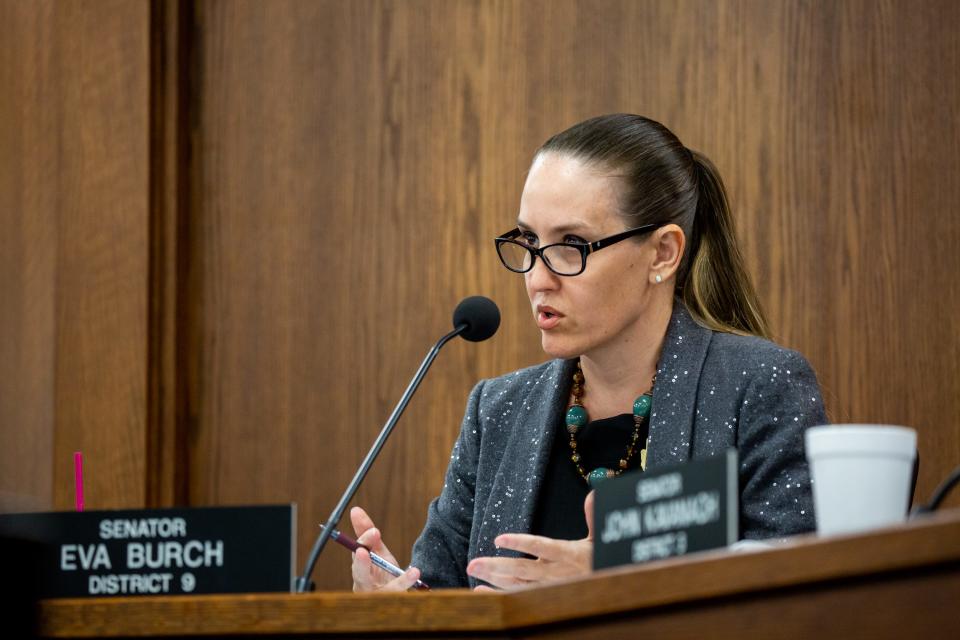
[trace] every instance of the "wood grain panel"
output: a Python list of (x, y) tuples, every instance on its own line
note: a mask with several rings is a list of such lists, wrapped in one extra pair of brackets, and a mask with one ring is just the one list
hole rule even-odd
[(185, 253), (182, 248), (186, 217), (189, 213), (189, 133), (194, 74), (191, 63), (194, 44), (192, 9), (185, 0), (151, 2), (150, 31), (150, 186), (148, 354), (148, 397), (146, 435), (146, 507), (167, 507), (187, 504), (187, 460), (184, 409), (186, 379), (182, 372), (185, 355), (181, 345), (185, 317), (184, 288)]
[[(567, 2), (208, 2), (197, 5), (197, 123), (193, 143), (185, 286), (190, 502), (195, 504), (297, 501), (301, 507), (300, 558), (431, 342), (449, 327), (449, 312), (462, 296), (479, 293), (496, 298), (505, 315), (500, 334), (487, 344), (447, 346), (360, 495), (402, 560), (422, 523), (426, 502), (438, 491), (467, 393), (474, 381), (543, 360), (519, 279), (499, 267), (490, 239), (511, 226), (530, 154), (550, 134), (598, 112), (629, 111), (655, 116), (716, 161), (727, 180), (748, 260), (780, 341), (805, 353), (818, 371), (834, 420), (899, 422), (919, 428), (922, 463), (918, 494), (925, 496), (960, 457), (957, 291), (950, 281), (960, 270), (957, 172), (960, 152), (955, 112), (960, 103), (955, 68), (960, 48), (951, 31), (960, 11), (953, 2), (768, 3), (759, 1)], [(348, 587), (347, 558), (339, 549), (326, 553), (316, 574), (320, 588)]]
[(0, 3), (0, 24), (5, 25), (0, 43), (0, 86), (4, 87), (0, 107), (0, 301), (0, 481), (6, 508), (29, 509), (48, 507), (53, 503), (53, 475), (50, 469), (53, 445), (54, 401), (54, 368), (56, 325), (56, 214), (59, 198), (56, 186), (58, 170), (57, 146), (50, 138), (59, 120), (59, 101), (48, 99), (56, 94), (51, 72), (56, 63), (48, 49), (23, 57), (22, 52), (31, 50), (30, 41), (50, 41), (53, 29), (48, 17), (50, 8), (9, 1)]
[(597, 621), (558, 625), (545, 629), (535, 629), (513, 635), (515, 639), (549, 638), (556, 640), (604, 640), (611, 637), (656, 635), (674, 640), (697, 640), (706, 636), (720, 640), (738, 640), (745, 637), (805, 640), (813, 637), (826, 639), (865, 638), (881, 640), (898, 640), (905, 635), (904, 626), (909, 625), (909, 634), (918, 637), (937, 637), (956, 632), (956, 622), (947, 611), (960, 591), (960, 582), (954, 572), (918, 572), (878, 582), (874, 576), (868, 581), (852, 581), (839, 585), (825, 585), (802, 592), (774, 592), (761, 599), (738, 597), (718, 600), (699, 607), (677, 607), (649, 613), (629, 614)]
[(2, 339), (0, 407), (2, 490), (25, 496), (31, 508), (70, 508), (73, 503), (72, 451), (83, 450), (86, 460), (88, 508), (143, 505), (145, 464), (147, 228), (148, 4), (100, 1), (96, 2), (2, 2), (0, 10), (3, 86), (0, 161), (3, 267), (0, 274), (0, 332)]

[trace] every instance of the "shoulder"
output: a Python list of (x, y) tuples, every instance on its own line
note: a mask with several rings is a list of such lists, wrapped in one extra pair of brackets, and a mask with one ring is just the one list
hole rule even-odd
[(809, 369), (809, 365), (804, 357), (797, 351), (784, 347), (764, 338), (719, 332), (713, 332), (705, 366), (722, 367), (728, 370), (735, 370), (739, 367), (743, 376), (758, 373), (766, 373), (782, 375), (793, 375), (793, 369)]
[(519, 428), (531, 428), (549, 420), (559, 401), (566, 393), (564, 382), (572, 373), (575, 361), (553, 360), (538, 365), (522, 369), (497, 377), (483, 380), (474, 387), (467, 405), (467, 419), (480, 426), (485, 433), (489, 430), (509, 432)]
[(473, 392), (481, 404), (485, 404), (497, 402), (504, 400), (510, 401), (514, 398), (543, 393), (551, 394), (557, 389), (567, 370), (571, 368), (569, 361), (559, 360), (551, 360), (540, 364), (518, 370), (493, 378), (482, 380), (475, 386)]
[(665, 341), (661, 362), (662, 373), (681, 378), (691, 372), (700, 373), (701, 383), (705, 375), (711, 383), (730, 387), (732, 391), (744, 388), (744, 383), (754, 379), (765, 378), (773, 382), (781, 382), (786, 370), (792, 376), (795, 371), (806, 373), (811, 371), (809, 364), (799, 353), (761, 337), (715, 331), (699, 322), (679, 299), (675, 305)]
[(802, 354), (764, 338), (719, 332), (713, 332), (701, 372), (701, 387), (720, 396), (736, 399), (741, 408), (778, 405), (780, 411), (787, 405), (794, 405), (803, 397), (805, 406), (811, 403), (822, 408), (821, 394), (814, 370)]
[(791, 422), (815, 424), (826, 422), (820, 389), (814, 370), (805, 358), (797, 351), (789, 349), (763, 338), (722, 333), (715, 333), (704, 366), (704, 377), (711, 389), (716, 388), (717, 393), (726, 393), (740, 405), (741, 417), (763, 417), (767, 423), (776, 423), (788, 418)]

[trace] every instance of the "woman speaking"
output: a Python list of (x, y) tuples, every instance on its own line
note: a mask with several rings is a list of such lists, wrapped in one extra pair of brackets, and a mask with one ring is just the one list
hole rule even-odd
[[(407, 589), (419, 578), (434, 587), (510, 588), (589, 573), (592, 553), (592, 486), (618, 474), (717, 455), (734, 446), (740, 454), (740, 536), (754, 540), (812, 531), (814, 522), (808, 470), (803, 453), (803, 429), (827, 422), (814, 373), (802, 355), (769, 342), (767, 324), (738, 247), (723, 183), (709, 159), (685, 147), (665, 126), (639, 115), (615, 114), (590, 119), (552, 137), (536, 153), (522, 193), (516, 227), (494, 241), (504, 267), (522, 276), (544, 350), (553, 360), (480, 383), (472, 390), (440, 496), (430, 503), (426, 524), (413, 549), (411, 568), (397, 579), (374, 567), (366, 550), (358, 550), (353, 559), (354, 591)], [(394, 561), (369, 515), (356, 506), (350, 516), (359, 541), (380, 555)]]

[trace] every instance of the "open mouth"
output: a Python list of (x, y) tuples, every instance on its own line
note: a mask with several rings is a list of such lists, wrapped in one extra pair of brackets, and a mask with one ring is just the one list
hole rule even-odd
[(542, 329), (550, 329), (556, 326), (560, 321), (563, 316), (558, 312), (550, 307), (537, 307), (537, 324)]

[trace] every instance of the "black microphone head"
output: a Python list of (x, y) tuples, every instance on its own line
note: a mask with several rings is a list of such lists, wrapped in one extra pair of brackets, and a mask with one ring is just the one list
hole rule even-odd
[(481, 296), (472, 296), (460, 301), (453, 314), (453, 324), (455, 328), (465, 324), (467, 328), (459, 334), (467, 341), (477, 342), (485, 340), (493, 336), (496, 332), (500, 323), (500, 313), (496, 304), (488, 298)]

